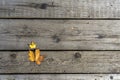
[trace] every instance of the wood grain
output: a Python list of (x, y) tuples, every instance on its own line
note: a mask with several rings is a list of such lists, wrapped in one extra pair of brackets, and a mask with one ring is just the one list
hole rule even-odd
[(30, 75), (0, 75), (0, 80), (120, 80), (120, 75), (118, 74), (38, 74), (34, 75), (36, 74), (32, 74)]
[(17, 0), (0, 0), (0, 18), (120, 18), (120, 0), (36, 0)]
[(14, 19), (2, 20), (1, 18), (0, 23), (0, 50), (28, 50), (28, 44), (32, 41), (36, 42), (38, 47), (39, 48), (43, 50), (120, 50), (120, 21), (118, 20), (56, 20), (33, 20), (12, 20)]
[(4, 52), (0, 52), (0, 73), (120, 73), (120, 51), (45, 51), (43, 52), (42, 50), (41, 55), (43, 55), (45, 57), (44, 61), (40, 64), (42, 65), (38, 65), (33, 62), (30, 62), (28, 59), (28, 53), (27, 51), (23, 52), (13, 52), (8, 51)]

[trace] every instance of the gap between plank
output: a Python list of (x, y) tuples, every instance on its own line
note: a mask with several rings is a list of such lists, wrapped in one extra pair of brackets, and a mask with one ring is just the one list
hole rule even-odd
[(0, 18), (1, 19), (19, 19), (30, 20), (34, 19), (39, 20), (120, 20), (120, 18), (29, 18), (25, 17), (27, 18)]
[[(120, 50), (39, 50), (42, 51), (49, 51), (47, 52), (52, 51), (94, 51), (92, 52), (97, 51), (120, 51)], [(5, 52), (9, 51), (11, 52), (15, 52), (24, 51), (22, 52), (26, 51), (29, 51), (29, 49), (27, 50), (0, 50), (0, 51)]]
[(0, 73), (0, 75), (27, 75), (30, 74), (28, 75), (39, 74), (120, 74), (120, 73)]

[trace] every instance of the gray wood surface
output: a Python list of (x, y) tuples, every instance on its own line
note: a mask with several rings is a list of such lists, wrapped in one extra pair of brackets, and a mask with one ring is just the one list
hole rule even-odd
[(36, 42), (38, 47), (39, 48), (43, 50), (120, 50), (120, 21), (118, 20), (23, 20), (25, 19), (17, 20), (10, 19), (6, 20), (2, 20), (1, 18), (0, 23), (0, 50), (28, 50), (28, 44), (32, 41)]
[(0, 80), (120, 80), (120, 74), (35, 74), (37, 75), (33, 74), (29, 74), (31, 75), (0, 75)]
[(120, 73), (120, 51), (43, 51), (42, 50), (41, 55), (44, 55), (45, 59), (44, 60), (41, 64), (42, 65), (38, 65), (33, 62), (31, 62), (28, 60), (28, 56), (27, 51), (23, 52), (11, 52), (7, 51), (5, 52), (0, 52), (0, 73)]
[(120, 18), (120, 0), (36, 0), (38, 1), (34, 0), (0, 0), (0, 18)]

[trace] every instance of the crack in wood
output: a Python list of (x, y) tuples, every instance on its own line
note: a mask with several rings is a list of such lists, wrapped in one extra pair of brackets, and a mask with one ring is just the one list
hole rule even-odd
[(24, 4), (16, 4), (15, 6), (28, 7), (38, 9), (47, 9), (49, 7), (61, 7), (59, 5), (55, 5), (55, 3), (53, 1), (51, 4), (47, 3), (27, 3), (27, 2)]
[(10, 9), (12, 8), (0, 8), (0, 12), (16, 12), (15, 8)]
[(100, 34), (96, 34), (99, 36), (96, 38), (100, 39), (107, 38), (120, 38), (120, 35), (112, 35)]

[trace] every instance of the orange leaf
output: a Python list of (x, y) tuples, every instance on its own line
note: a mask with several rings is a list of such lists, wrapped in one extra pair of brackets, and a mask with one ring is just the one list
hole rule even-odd
[(44, 60), (44, 56), (40, 56), (39, 60), (42, 61)]
[(40, 65), (41, 64), (41, 60), (42, 62), (44, 58), (42, 58), (44, 57), (40, 55), (40, 51), (41, 50), (37, 49), (35, 51), (35, 58), (36, 64)]
[(42, 63), (40, 62), (42, 61), (38, 60), (37, 59), (36, 64), (40, 65)]
[(35, 51), (35, 61), (39, 60), (40, 52), (39, 48), (38, 50), (37, 48)]

